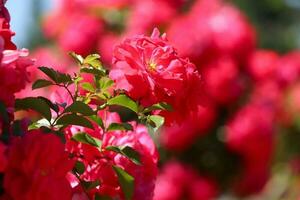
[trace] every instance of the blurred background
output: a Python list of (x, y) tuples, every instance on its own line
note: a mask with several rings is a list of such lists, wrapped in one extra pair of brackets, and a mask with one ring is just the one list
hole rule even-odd
[[(13, 39), (19, 47), (29, 48), (33, 57), (37, 58), (37, 65), (49, 65), (62, 71), (71, 72), (73, 65), (67, 57), (67, 51), (73, 51), (85, 55), (96, 52), (100, 53), (105, 64), (109, 68), (113, 46), (125, 37), (137, 34), (150, 34), (154, 27), (158, 27), (162, 32), (166, 32), (170, 41), (178, 50), (181, 55), (188, 57), (196, 64), (203, 77), (203, 98), (196, 115), (190, 116), (179, 124), (172, 124), (161, 129), (161, 134), (154, 136), (160, 151), (160, 174), (157, 181), (154, 200), (207, 200), (211, 199), (228, 200), (244, 199), (251, 200), (300, 200), (300, 50), (300, 10), (300, 0), (292, 0), (146, 0), (26, 0), (9, 0), (7, 6), (10, 11), (12, 28), (17, 34)], [(37, 74), (31, 78), (36, 79)]]
[[(262, 0), (258, 1), (246, 0), (232, 0), (233, 3), (245, 13), (255, 27), (259, 35), (259, 46), (263, 48), (270, 48), (275, 49), (281, 52), (285, 52), (295, 48), (300, 47), (300, 0)], [(14, 41), (19, 47), (24, 46), (32, 48), (44, 42), (43, 38), (41, 35), (41, 16), (52, 11), (57, 3), (57, 0), (26, 0), (26, 4), (21, 0), (15, 0), (13, 1), (7, 1), (7, 8), (11, 11), (12, 25), (12, 29), (19, 34), (14, 37)], [(35, 38), (34, 43), (31, 38)]]

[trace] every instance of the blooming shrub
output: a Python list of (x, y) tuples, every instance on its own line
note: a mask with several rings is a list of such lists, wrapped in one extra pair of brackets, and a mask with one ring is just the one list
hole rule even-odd
[(43, 31), (46, 38), (52, 40), (53, 44), (36, 48), (31, 54), (25, 49), (18, 49), (11, 39), (14, 34), (10, 28), (10, 17), (4, 1), (0, 1), (0, 188), (0, 199), (11, 200), (27, 199), (114, 200), (205, 200), (221, 198), (247, 198), (253, 195), (259, 199), (294, 199), (299, 196), (299, 161), (300, 151), (299, 122), (300, 100), (299, 91), (300, 53), (296, 50), (282, 55), (270, 49), (257, 48), (255, 29), (244, 14), (228, 1), (216, 0), (59, 0), (57, 8), (43, 19)]

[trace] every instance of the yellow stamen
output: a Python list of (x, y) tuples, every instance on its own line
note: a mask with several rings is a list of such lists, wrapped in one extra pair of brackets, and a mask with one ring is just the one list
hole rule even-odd
[(151, 63), (150, 61), (149, 66), (150, 71), (155, 71), (156, 69), (156, 65), (157, 67), (156, 63), (152, 62)]

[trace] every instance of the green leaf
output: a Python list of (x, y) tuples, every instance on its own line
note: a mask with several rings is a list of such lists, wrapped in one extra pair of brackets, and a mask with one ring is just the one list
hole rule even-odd
[(33, 110), (39, 113), (49, 121), (51, 120), (51, 115), (50, 106), (43, 100), (39, 98), (33, 97), (26, 97), (28, 98), (20, 99), (16, 99), (15, 104), (15, 109), (18, 110)]
[(78, 133), (72, 137), (72, 139), (78, 142), (79, 142), (92, 145), (93, 146), (101, 148), (102, 142), (102, 141), (94, 137), (93, 137), (86, 133), (80, 132), (82, 133)]
[(9, 122), (9, 118), (6, 108), (5, 104), (0, 101), (0, 115), (6, 124), (7, 123)]
[(50, 78), (56, 83), (58, 84), (61, 83), (72, 83), (72, 79), (70, 75), (69, 74), (65, 74), (54, 70), (54, 69), (42, 66), (43, 67), (39, 67), (40, 70)]
[(117, 153), (121, 153), (119, 154), (123, 153), (121, 152), (121, 148), (117, 146), (108, 146), (104, 148), (109, 151), (113, 151)]
[(79, 113), (83, 115), (88, 116), (95, 114), (93, 110), (86, 104), (82, 102), (78, 101), (76, 101), (73, 103), (64, 110), (64, 113), (71, 112), (75, 113)]
[(85, 90), (89, 92), (95, 92), (95, 88), (94, 87), (91, 83), (85, 82), (81, 84), (81, 87)]
[(138, 107), (137, 103), (125, 95), (123, 94), (116, 96), (108, 100), (107, 103), (109, 105), (117, 105), (125, 107), (137, 113), (138, 111)]
[(47, 103), (49, 107), (55, 111), (55, 112), (59, 112), (59, 108), (58, 105), (57, 105), (53, 103), (48, 99), (44, 97), (40, 96), (36, 97), (40, 99), (41, 99)]
[(111, 123), (107, 129), (107, 131), (123, 130), (131, 130), (132, 132), (133, 128), (132, 125), (128, 123)]
[(140, 155), (137, 151), (132, 148), (128, 146), (123, 147), (113, 146), (108, 146), (104, 149), (111, 151), (114, 151), (115, 152), (123, 155), (129, 159), (134, 163), (138, 165), (141, 165)]
[(57, 76), (56, 71), (50, 68), (46, 67), (39, 67), (37, 68), (49, 77), (49, 78), (56, 82), (57, 82)]
[(76, 125), (93, 129), (94, 128), (92, 124), (89, 120), (82, 116), (79, 116), (75, 114), (66, 114), (59, 118), (56, 123), (58, 125), (65, 125), (63, 126), (72, 125)]
[(84, 61), (83, 57), (82, 56), (77, 54), (74, 52), (69, 52), (69, 54), (78, 64), (82, 65)]
[(98, 180), (94, 180), (96, 181), (88, 181), (90, 182), (85, 181), (81, 181), (81, 183), (84, 187), (86, 190), (90, 190), (94, 188), (95, 188), (100, 185), (100, 181)]
[(106, 90), (112, 86), (113, 86), (114, 82), (113, 80), (107, 77), (102, 77), (99, 82), (99, 87), (100, 85), (101, 90)]
[(39, 129), (38, 122), (35, 122), (31, 123), (28, 127), (29, 132), (31, 130)]
[(102, 128), (104, 129), (104, 127), (103, 120), (99, 117), (95, 115), (91, 115), (93, 116), (89, 116), (90, 119), (95, 122)]
[(122, 148), (122, 150), (121, 150), (123, 154), (127, 157), (133, 162), (138, 165), (141, 165), (140, 155), (137, 151), (132, 148), (128, 146), (124, 146), (126, 147)]
[(77, 173), (79, 174), (83, 174), (85, 170), (85, 166), (82, 162), (78, 161), (76, 161), (75, 166), (74, 166)]
[(48, 127), (44, 126), (40, 126), (40, 128), (41, 132), (46, 133), (50, 133), (54, 131)]
[(46, 87), (54, 84), (51, 82), (52, 81), (41, 79), (39, 79), (35, 81), (32, 86), (32, 90), (34, 90), (40, 88)]
[(100, 61), (100, 55), (96, 54), (93, 54), (89, 55), (85, 58), (83, 63), (86, 64), (87, 64), (95, 68), (102, 68), (102, 65)]
[(172, 106), (164, 102), (160, 102), (160, 103), (155, 104), (149, 107), (145, 108), (143, 112), (145, 113), (150, 112), (154, 110), (163, 110), (172, 111)]
[(102, 70), (94, 68), (89, 68), (83, 67), (85, 68), (81, 68), (80, 71), (82, 73), (87, 73), (96, 75), (101, 76), (105, 76), (106, 74), (105, 70), (103, 68)]
[(119, 183), (120, 183), (122, 191), (123, 191), (124, 195), (126, 200), (131, 200), (133, 196), (134, 188), (134, 178), (129, 174), (121, 168), (117, 166), (114, 165), (112, 166), (117, 175)]
[(164, 117), (157, 115), (150, 115), (148, 118), (149, 121), (148, 122), (154, 129), (156, 132), (164, 123)]

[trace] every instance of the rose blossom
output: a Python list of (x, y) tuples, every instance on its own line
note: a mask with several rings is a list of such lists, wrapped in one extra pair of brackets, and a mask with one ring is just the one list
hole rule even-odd
[(279, 55), (275, 52), (270, 50), (257, 50), (252, 54), (248, 60), (247, 68), (248, 72), (253, 79), (257, 81), (263, 81), (269, 79), (274, 78), (276, 68), (278, 67), (277, 63), (279, 59)]
[[(5, 154), (6, 150), (6, 146), (1, 142), (0, 143), (0, 173), (4, 171), (6, 168), (7, 163), (6, 152)], [(1, 131), (1, 127), (0, 125), (0, 129)]]
[[(153, 195), (154, 187), (157, 171), (158, 154), (155, 146), (145, 126), (132, 123), (133, 131), (112, 131), (104, 133), (102, 129), (95, 125), (94, 130), (88, 129), (83, 129), (75, 127), (71, 127), (67, 133), (68, 138), (77, 133), (83, 131), (96, 138), (102, 140), (102, 151), (90, 145), (75, 142), (68, 139), (66, 146), (69, 152), (73, 154), (78, 160), (84, 163), (86, 170), (81, 176), (81, 179), (88, 181), (100, 180), (100, 186), (89, 191), (89, 195), (92, 197), (97, 193), (101, 195), (106, 195), (115, 198), (124, 199), (117, 176), (112, 167), (114, 165), (120, 167), (135, 178), (135, 187), (133, 199), (136, 200), (151, 200)], [(128, 146), (136, 150), (140, 155), (142, 165), (138, 165), (134, 163), (127, 158), (121, 155), (104, 149), (108, 146)], [(117, 113), (110, 113), (107, 111), (101, 111), (99, 114), (104, 120), (105, 127), (112, 123), (119, 123), (120, 119)]]
[(181, 113), (184, 117), (184, 113), (191, 108), (195, 108), (196, 102), (198, 102), (200, 92), (200, 76), (195, 66), (186, 59), (183, 59), (179, 57), (176, 50), (167, 42), (166, 36), (164, 33), (161, 37), (158, 29), (154, 29), (151, 37), (140, 35), (132, 38), (126, 39), (120, 44), (116, 46), (114, 50), (113, 65), (112, 69), (109, 75), (116, 83), (116, 89), (120, 89), (125, 90), (130, 97), (139, 101), (144, 106), (148, 106), (159, 102), (164, 101), (172, 105), (174, 109)]
[(4, 47), (5, 49), (16, 50), (16, 46), (11, 40), (11, 38), (16, 34), (10, 30), (10, 16), (8, 11), (4, 5), (5, 3), (5, 1), (1, 0), (0, 5), (0, 36), (4, 41)]
[(14, 93), (18, 92), (26, 87), (26, 82), (28, 82), (28, 73), (27, 68), (33, 65), (34, 61), (33, 60), (28, 58), (28, 51), (24, 49), (21, 50), (7, 50), (3, 51), (3, 56), (0, 68), (0, 76), (2, 79), (2, 83), (0, 86), (0, 91), (2, 91), (0, 94), (0, 100), (4, 101), (6, 105), (12, 106), (14, 99)]
[(224, 58), (218, 58), (209, 64), (204, 66), (203, 73), (204, 89), (209, 96), (217, 103), (223, 105), (229, 105), (236, 101), (241, 95), (244, 89), (244, 84), (243, 80), (240, 75), (239, 69), (237, 63), (231, 58), (226, 57)]
[(216, 186), (215, 182), (208, 178), (200, 176), (194, 169), (189, 166), (173, 161), (168, 163), (163, 167), (162, 171), (157, 180), (156, 185), (155, 191), (154, 200), (177, 200), (181, 199), (194, 200), (211, 200), (215, 198), (218, 192), (217, 186)]
[[(209, 129), (213, 127), (216, 117), (216, 111), (213, 105), (207, 102), (202, 105), (199, 105), (195, 111), (187, 116), (187, 118), (179, 122), (171, 123), (163, 127), (162, 131), (160, 135), (160, 141), (162, 145), (166, 148), (170, 150), (181, 151), (186, 149), (196, 141), (200, 137), (208, 133)], [(170, 115), (174, 114), (170, 111)]]
[(38, 200), (43, 199), (48, 200), (71, 199), (71, 188), (66, 178), (67, 172), (73, 169), (73, 162), (68, 159), (68, 153), (65, 152), (64, 148), (65, 148), (59, 137), (53, 134), (46, 134), (37, 130), (28, 133), (22, 138), (15, 138), (9, 151), (7, 169), (4, 178), (4, 185), (5, 193), (13, 199)]

